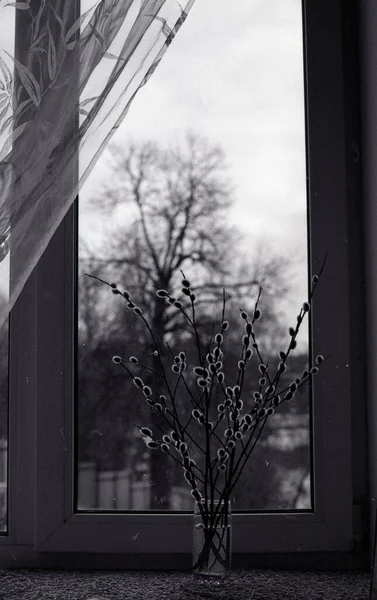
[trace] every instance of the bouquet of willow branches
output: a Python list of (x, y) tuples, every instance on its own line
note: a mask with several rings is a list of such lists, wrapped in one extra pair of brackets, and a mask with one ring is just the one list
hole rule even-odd
[[(295, 327), (289, 327), (289, 338), (286, 349), (279, 352), (279, 362), (273, 374), (264, 362), (253, 326), (262, 317), (259, 305), (261, 294), (260, 290), (251, 315), (240, 308), (240, 317), (244, 324), (239, 358), (235, 374), (231, 383), (225, 373), (225, 339), (230, 326), (225, 317), (226, 303), (224, 290), (221, 320), (217, 331), (205, 345), (202, 341), (197, 322), (196, 305), (196, 296), (190, 283), (182, 272), (181, 290), (182, 298), (178, 299), (164, 289), (158, 289), (155, 295), (180, 311), (187, 324), (187, 331), (191, 332), (195, 341), (196, 364), (188, 368), (185, 350), (175, 354), (167, 343), (168, 363), (157, 338), (141, 308), (136, 305), (127, 290), (121, 292), (115, 283), (109, 283), (97, 277), (88, 275), (111, 287), (112, 294), (121, 295), (127, 303), (127, 308), (142, 320), (149, 334), (153, 348), (153, 367), (143, 364), (135, 355), (126, 359), (115, 355), (112, 360), (123, 368), (144, 397), (151, 409), (160, 415), (158, 432), (144, 426), (137, 426), (146, 445), (151, 450), (166, 453), (183, 468), (184, 478), (191, 488), (191, 494), (199, 507), (203, 528), (216, 534), (217, 525), (224, 522), (224, 510), (268, 419), (282, 403), (292, 400), (299, 389), (319, 370), (319, 366), (325, 359), (319, 354), (311, 366), (287, 384), (281, 384), (282, 374), (287, 382), (287, 364), (291, 353), (297, 345), (296, 339), (305, 315), (310, 311), (313, 294), (319, 279), (317, 275), (313, 276), (308, 301), (304, 302), (298, 315)], [(258, 384), (251, 398), (243, 398), (245, 379), (251, 363), (258, 362)], [(178, 409), (178, 397), (183, 394), (190, 399), (190, 413)], [(155, 377), (156, 385), (147, 385), (139, 374), (142, 369), (147, 370), (149, 381)], [(219, 548), (209, 538), (207, 552), (209, 548), (221, 559)], [(194, 456), (199, 454), (203, 461), (195, 460)], [(166, 392), (161, 394), (161, 380)]]

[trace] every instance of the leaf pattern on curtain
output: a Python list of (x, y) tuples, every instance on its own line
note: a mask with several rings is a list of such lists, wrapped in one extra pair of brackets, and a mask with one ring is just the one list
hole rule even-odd
[(6, 301), (0, 303), (0, 326), (4, 321), (27, 279), (113, 133), (119, 127), (139, 89), (147, 83), (188, 15), (195, 0), (104, 0), (98, 0), (87, 10), (78, 15), (76, 0), (31, 0), (12, 2), (4, 1), (0, 2), (0, 19), (8, 19), (12, 27), (11, 11), (16, 16), (16, 37), (15, 54), (0, 48), (0, 263), (10, 252), (11, 268), (10, 293)]

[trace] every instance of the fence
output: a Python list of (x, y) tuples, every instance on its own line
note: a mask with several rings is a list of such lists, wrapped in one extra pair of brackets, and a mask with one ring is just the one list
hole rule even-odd
[[(97, 471), (95, 462), (79, 462), (78, 481), (78, 510), (148, 510), (150, 506), (151, 494), (151, 485), (148, 480), (148, 476), (144, 474), (144, 480), (137, 480), (130, 468), (119, 471)], [(271, 430), (268, 438), (262, 443), (270, 448), (282, 452), (309, 447), (309, 415), (303, 414), (275, 414), (270, 418)], [(310, 489), (311, 485), (310, 466), (305, 464), (298, 464), (296, 468), (278, 465), (280, 483), (279, 488), (283, 495), (286, 502), (297, 509), (310, 508), (311, 504), (311, 498)], [(170, 496), (170, 509), (178, 511), (193, 511), (193, 500), (188, 487), (172, 486)]]
[[(131, 469), (125, 469), (121, 471), (97, 471), (95, 462), (80, 462), (78, 472), (78, 510), (146, 510), (150, 508), (151, 485), (148, 481), (136, 480)], [(188, 488), (173, 486), (171, 490), (171, 510), (193, 510), (193, 499)]]

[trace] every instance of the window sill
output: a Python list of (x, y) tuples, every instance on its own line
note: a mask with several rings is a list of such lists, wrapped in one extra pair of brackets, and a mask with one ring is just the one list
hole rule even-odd
[[(0, 570), (0, 586), (2, 597), (11, 598), (21, 595), (24, 600), (35, 598), (37, 591), (40, 599), (53, 597), (57, 600), (65, 600), (69, 597), (73, 600), (114, 600), (118, 599), (139, 600), (142, 595), (150, 600), (176, 600), (191, 599), (200, 600), (208, 595), (208, 590), (202, 594), (202, 588), (199, 583), (194, 583), (190, 572), (158, 573), (154, 571), (104, 572), (77, 571), (12, 569), (11, 571)], [(231, 572), (230, 580), (219, 588), (217, 597), (236, 598), (240, 600), (283, 600), (294, 597), (298, 600), (312, 600), (320, 598), (324, 600), (334, 600), (347, 597), (359, 600), (368, 598), (370, 578), (370, 571), (345, 572), (253, 570), (249, 571), (237, 569)]]

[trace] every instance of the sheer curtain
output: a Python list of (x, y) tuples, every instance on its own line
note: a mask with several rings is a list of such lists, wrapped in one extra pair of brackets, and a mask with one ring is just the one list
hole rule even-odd
[(16, 41), (13, 55), (8, 49), (0, 48), (0, 324), (1, 327), (31, 272), (95, 164), (106, 144), (125, 116), (138, 90), (147, 83), (187, 16), (195, 0), (99, 0), (95, 2), (72, 0), (33, 0), (13, 1), (3, 0), (0, 4), (0, 23), (16, 27)]

